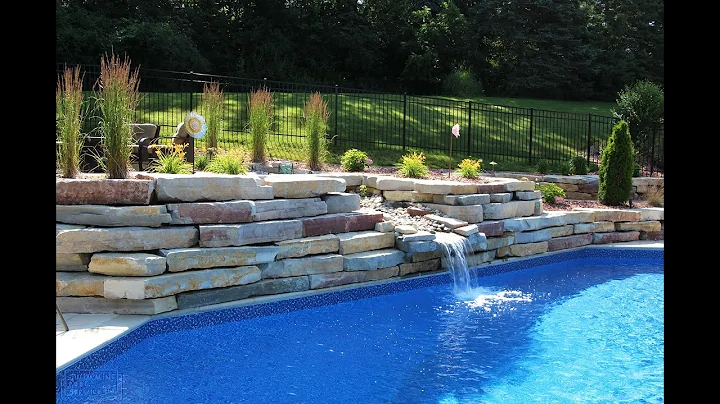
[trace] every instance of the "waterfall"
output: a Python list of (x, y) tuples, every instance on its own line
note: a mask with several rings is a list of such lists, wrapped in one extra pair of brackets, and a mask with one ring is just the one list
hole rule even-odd
[(453, 233), (442, 233), (438, 232), (435, 241), (443, 248), (444, 256), (443, 260), (447, 267), (453, 281), (453, 291), (456, 296), (466, 299), (474, 299), (478, 288), (477, 275), (474, 270), (468, 268), (467, 258), (474, 254), (472, 246), (466, 237)]

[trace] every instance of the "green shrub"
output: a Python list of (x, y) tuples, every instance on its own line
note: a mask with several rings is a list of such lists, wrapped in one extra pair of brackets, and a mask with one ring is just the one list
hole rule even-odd
[(628, 123), (622, 120), (614, 126), (606, 147), (603, 151), (598, 175), (599, 179), (598, 200), (605, 205), (620, 205), (629, 200), (632, 187), (632, 175), (634, 167), (633, 148), (632, 141), (630, 137)]
[(132, 145), (134, 141), (133, 130), (130, 125), (133, 121), (135, 114), (135, 110), (140, 101), (139, 84), (139, 72), (138, 68), (131, 72), (129, 58), (121, 59), (113, 53), (109, 57), (106, 55), (101, 59), (100, 74), (97, 84), (96, 104), (99, 109), (100, 115), (99, 130), (102, 137), (102, 148), (104, 155), (104, 161), (98, 161), (108, 174), (110, 179), (126, 179), (129, 173), (132, 150)]
[(206, 153), (197, 153), (194, 157), (195, 168), (200, 171), (205, 171), (210, 161), (210, 156)]
[(85, 118), (83, 108), (82, 77), (80, 77), (80, 66), (71, 69), (65, 68), (62, 75), (58, 77), (56, 93), (56, 113), (58, 121), (59, 136), (58, 140), (62, 142), (57, 150), (56, 163), (64, 178), (75, 178), (80, 172), (80, 155), (85, 136), (80, 132)]
[(594, 163), (595, 162), (591, 162), (588, 164), (588, 168), (589, 172), (596, 172), (600, 169), (599, 168), (598, 164)]
[(262, 88), (255, 91), (250, 92), (248, 106), (248, 125), (252, 146), (252, 162), (264, 163), (266, 159), (266, 148), (273, 122), (273, 110), (272, 95), (266, 88)]
[(244, 152), (240, 151), (235, 151), (231, 152), (222, 152), (218, 153), (211, 159), (206, 168), (206, 171), (217, 173), (231, 174), (235, 175), (242, 174), (246, 174), (249, 170), (248, 166), (244, 163)]
[(453, 70), (446, 78), (443, 84), (443, 89), (446, 95), (461, 97), (475, 97), (483, 95), (483, 89), (482, 85), (475, 77), (469, 69), (462, 67), (461, 68)]
[(537, 163), (535, 167), (535, 172), (541, 174), (546, 174), (550, 172), (550, 163), (547, 159), (542, 159), (537, 162)]
[(153, 161), (148, 169), (149, 172), (172, 174), (191, 174), (193, 168), (192, 164), (185, 160), (185, 152), (184, 150), (187, 146), (187, 144), (175, 144), (168, 146), (163, 146), (151, 145), (150, 147), (156, 151), (156, 159)]
[(225, 99), (222, 91), (218, 82), (210, 81), (212, 82), (203, 84), (202, 109), (207, 126), (207, 143), (208, 147), (217, 148), (218, 136), (223, 120), (223, 114)]
[(358, 189), (358, 192), (361, 197), (367, 197), (373, 194), (370, 192), (367, 185), (363, 184), (364, 185), (360, 185)]
[(402, 176), (409, 178), (424, 178), (429, 174), (429, 170), (425, 163), (426, 158), (423, 152), (419, 152), (413, 151), (412, 153), (401, 156), (401, 162), (397, 163), (398, 173)]
[(351, 172), (359, 172), (364, 171), (365, 167), (371, 165), (373, 162), (366, 153), (360, 150), (356, 149), (348, 149), (341, 157), (341, 166), (343, 170)]
[(481, 175), (483, 159), (472, 160), (474, 159), (464, 159), (459, 163), (457, 172), (463, 177), (472, 179), (480, 176)]
[(306, 162), (311, 170), (320, 170), (324, 163), (328, 153), (328, 141), (326, 137), (328, 125), (327, 122), (329, 115), (327, 104), (319, 93), (316, 92), (311, 95), (304, 108), (304, 125), (307, 131), (305, 139), (305, 145), (307, 158)]
[(558, 202), (558, 198), (565, 198), (565, 191), (557, 185), (553, 183), (545, 183), (541, 184), (536, 184), (536, 188), (540, 190), (542, 195), (542, 200), (547, 203), (554, 204)]
[(561, 162), (560, 161), (557, 165), (556, 171), (562, 175), (570, 175), (571, 173), (571, 166), (569, 162), (565, 161)]
[(575, 155), (577, 156), (572, 157), (569, 163), (570, 167), (571, 174), (576, 175), (586, 175), (588, 172), (588, 164), (587, 160), (584, 156), (580, 155)]
[(650, 145), (649, 138), (651, 135), (653, 126), (664, 118), (664, 93), (661, 86), (649, 80), (639, 80), (631, 86), (627, 86), (619, 93), (616, 101), (617, 105), (612, 111), (614, 116), (628, 123), (630, 135), (635, 149), (638, 150), (641, 145)]

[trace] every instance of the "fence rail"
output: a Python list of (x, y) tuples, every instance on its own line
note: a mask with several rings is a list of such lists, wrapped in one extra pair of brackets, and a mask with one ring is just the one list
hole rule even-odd
[[(442, 153), (449, 150), (450, 127), (456, 123), (460, 124), (462, 137), (452, 145), (454, 156), (514, 162), (532, 165), (543, 159), (553, 163), (565, 162), (577, 154), (597, 164), (617, 119), (608, 116), (544, 110), (403, 94), (391, 94), (320, 84), (304, 84), (186, 72), (161, 71), (141, 68), (139, 72), (142, 99), (136, 111), (136, 122), (149, 122), (161, 125), (161, 137), (170, 137), (189, 111), (201, 112), (203, 86), (207, 83), (220, 82), (226, 102), (217, 146), (226, 149), (242, 146), (249, 147), (251, 140), (246, 126), (249, 93), (263, 87), (273, 93), (274, 123), (268, 146), (268, 157), (301, 160), (305, 134), (302, 109), (310, 93), (318, 91), (328, 104), (330, 114), (328, 135), (332, 137), (331, 152), (339, 154), (350, 148), (357, 148), (372, 154), (384, 153), (399, 155), (410, 150)], [(642, 176), (664, 176), (664, 126), (661, 122), (650, 133), (642, 135)], [(83, 90), (91, 92), (100, 74), (100, 66), (80, 64), (83, 77)], [(97, 126), (97, 117), (85, 120), (88, 128)], [(207, 138), (196, 140), (196, 148), (204, 148)], [(61, 74), (65, 66), (58, 64), (56, 73)]]

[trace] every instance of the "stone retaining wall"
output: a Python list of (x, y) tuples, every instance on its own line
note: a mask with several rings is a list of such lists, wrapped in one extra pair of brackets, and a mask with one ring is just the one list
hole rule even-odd
[[(664, 208), (622, 210), (608, 209), (584, 209), (567, 212), (542, 212), (541, 196), (533, 181), (495, 177), (483, 184), (430, 180), (416, 180), (356, 173), (268, 175), (229, 175), (198, 173), (190, 175), (144, 174), (133, 180), (90, 179), (56, 179), (56, 300), (62, 311), (83, 313), (151, 314), (245, 299), (256, 296), (305, 291), (447, 270), (442, 244), (464, 239), (475, 253), (468, 260), (470, 266), (482, 266), (492, 262), (594, 244), (612, 243), (646, 239), (664, 239)], [(432, 233), (404, 225), (396, 227), (383, 213), (360, 208), (360, 196), (350, 191), (362, 184), (391, 201), (420, 202), (444, 215), (427, 215), (453, 231)]]

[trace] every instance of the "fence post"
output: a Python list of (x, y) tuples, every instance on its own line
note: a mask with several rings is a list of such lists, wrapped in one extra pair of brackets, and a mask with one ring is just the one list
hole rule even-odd
[(592, 139), (592, 129), (591, 131), (592, 123), (592, 115), (590, 112), (588, 115), (588, 127), (587, 148), (587, 161), (590, 162), (591, 154), (590, 156), (590, 151)]
[(403, 116), (402, 137), (402, 148), (404, 154), (406, 150), (406, 126), (407, 104), (407, 92), (404, 92), (403, 97)]
[(528, 157), (529, 165), (532, 165), (532, 142), (533, 128), (533, 124), (534, 108), (530, 108), (530, 116), (529, 137), (529, 155)]
[(471, 155), (471, 138), (472, 114), (472, 102), (470, 99), (468, 102), (468, 119), (467, 140), (467, 151), (468, 155)]
[(334, 128), (333, 145), (337, 145), (338, 127), (338, 90), (339, 88), (337, 84), (335, 86), (335, 105), (334, 124)]

